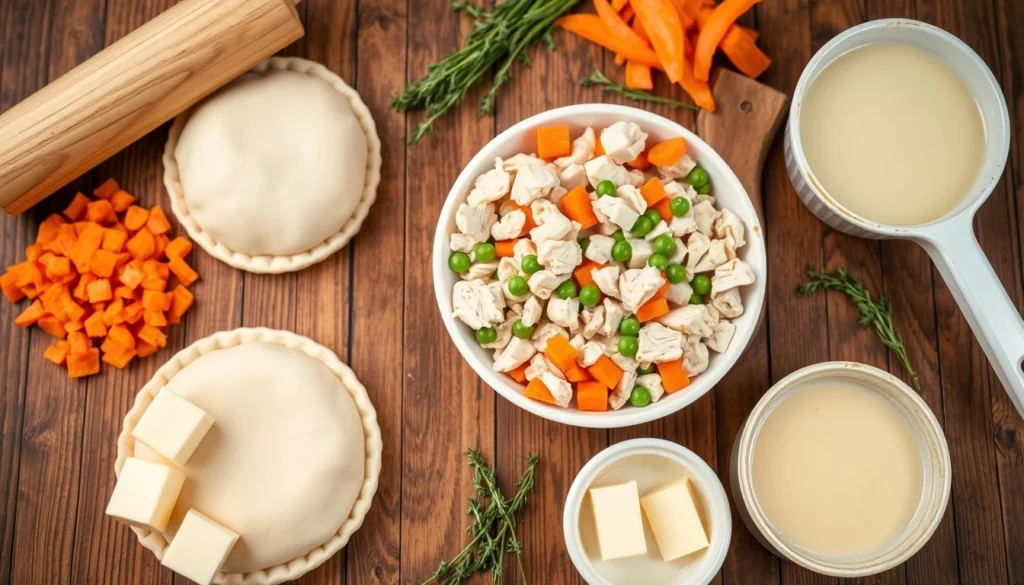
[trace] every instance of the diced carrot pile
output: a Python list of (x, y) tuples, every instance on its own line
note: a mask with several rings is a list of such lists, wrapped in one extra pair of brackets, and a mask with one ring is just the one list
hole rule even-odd
[(110, 178), (94, 191), (95, 200), (78, 193), (62, 214), (53, 214), (40, 225), (35, 243), (27, 247), (25, 261), (8, 267), (0, 279), (0, 290), (12, 304), (27, 298), (32, 302), (14, 321), (21, 327), (37, 326), (58, 340), (44, 352), (45, 359), (66, 367), (71, 378), (98, 374), (101, 361), (123, 370), (135, 357), (147, 357), (166, 345), (166, 327), (180, 322), (195, 300), (187, 288), (199, 278), (186, 260), (193, 246), (184, 236), (171, 239), (168, 217), (159, 206), (148, 209), (135, 205), (135, 199)]

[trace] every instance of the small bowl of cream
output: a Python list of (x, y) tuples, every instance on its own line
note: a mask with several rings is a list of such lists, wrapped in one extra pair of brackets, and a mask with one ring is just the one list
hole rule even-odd
[(885, 571), (907, 560), (927, 542), (943, 517), (950, 496), (951, 466), (948, 448), (939, 423), (923, 400), (901, 380), (879, 369), (852, 362), (828, 362), (800, 369), (775, 384), (754, 408), (735, 442), (732, 460), (732, 491), (744, 523), (761, 543), (776, 554), (815, 572), (838, 577), (861, 577)]
[(582, 468), (569, 490), (563, 514), (563, 533), (570, 558), (583, 579), (590, 585), (707, 585), (720, 570), (727, 554), (732, 532), (732, 520), (726, 492), (715, 473), (697, 454), (673, 442), (658, 439), (642, 438), (618, 443), (599, 453)]

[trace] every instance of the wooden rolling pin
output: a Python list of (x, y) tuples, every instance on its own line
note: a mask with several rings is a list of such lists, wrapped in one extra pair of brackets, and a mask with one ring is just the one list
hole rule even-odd
[(304, 31), (292, 0), (184, 0), (4, 113), (0, 118), (0, 205), (8, 214), (17, 215), (279, 50), (303, 36)]

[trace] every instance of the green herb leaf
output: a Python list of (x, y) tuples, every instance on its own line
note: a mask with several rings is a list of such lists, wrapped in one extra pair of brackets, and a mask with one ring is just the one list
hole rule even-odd
[(700, 109), (695, 105), (668, 98), (653, 95), (644, 91), (630, 88), (615, 83), (599, 70), (597, 70), (589, 77), (585, 77), (580, 80), (580, 84), (585, 87), (600, 87), (603, 93), (615, 93), (636, 101), (664, 104), (677, 108), (684, 108), (696, 111)]

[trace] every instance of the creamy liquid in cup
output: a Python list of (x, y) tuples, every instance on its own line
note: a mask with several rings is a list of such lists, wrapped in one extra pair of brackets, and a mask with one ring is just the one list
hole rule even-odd
[(805, 155), (815, 178), (833, 199), (857, 215), (880, 224), (902, 226), (919, 225), (939, 219), (954, 209), (966, 195), (980, 169), (984, 147), (985, 131), (978, 105), (962, 79), (946, 63), (922, 48), (898, 42), (879, 42), (854, 49), (834, 61), (816, 79), (807, 92), (800, 115), (801, 139)]
[(755, 497), (765, 516), (783, 539), (816, 555), (831, 558), (859, 558), (882, 549), (908, 526), (919, 504), (923, 488), (923, 461), (918, 442), (907, 420), (884, 395), (855, 383), (843, 381), (815, 381), (798, 390), (777, 405), (768, 415), (755, 440), (753, 455), (753, 484)]

